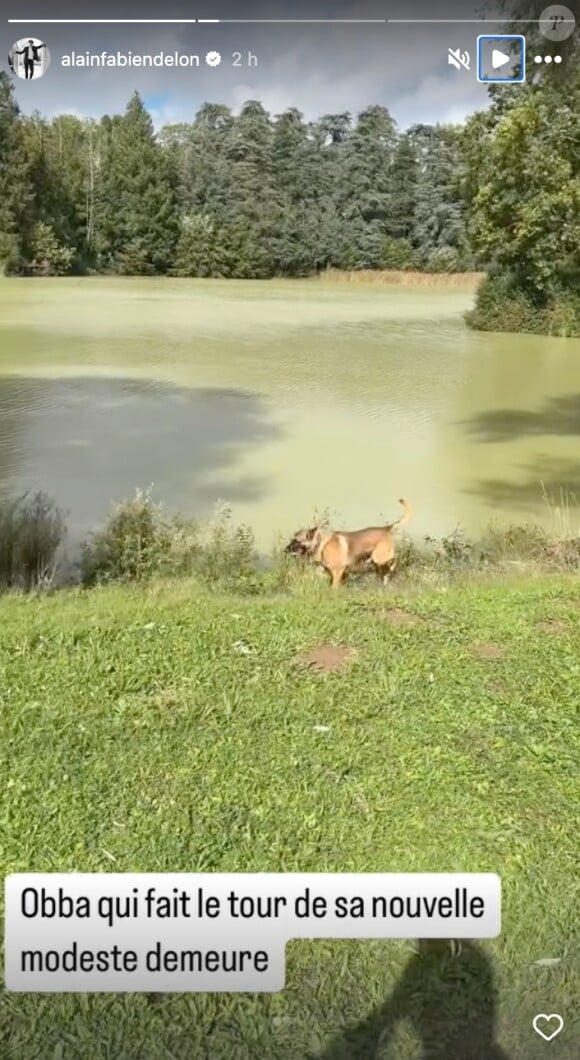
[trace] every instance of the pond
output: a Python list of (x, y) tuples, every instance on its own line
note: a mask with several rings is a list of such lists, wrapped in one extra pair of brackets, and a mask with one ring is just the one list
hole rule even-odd
[(154, 497), (184, 514), (207, 516), (220, 499), (231, 505), (235, 520), (250, 523), (264, 548), (312, 518), (314, 512), (331, 512), (334, 523), (350, 529), (398, 516), (398, 497), (411, 499), (416, 512), (410, 530), (419, 535), (448, 533), (458, 525), (475, 534), (491, 520), (552, 522), (545, 496), (559, 504), (562, 491), (568, 495), (568, 515), (577, 520), (580, 499), (580, 341), (471, 332), (462, 319), (474, 296), (461, 288), (334, 284), (322, 280), (262, 282), (92, 278), (0, 281), (0, 490), (44, 489), (67, 511), (73, 540), (101, 521), (111, 502), (153, 485)]

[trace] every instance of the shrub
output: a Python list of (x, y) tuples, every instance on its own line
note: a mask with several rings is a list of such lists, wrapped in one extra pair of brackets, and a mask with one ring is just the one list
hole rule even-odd
[(566, 293), (557, 297), (550, 308), (548, 314), (548, 334), (563, 337), (580, 337), (580, 293)]
[(155, 269), (150, 259), (150, 251), (146, 241), (143, 237), (136, 236), (131, 240), (117, 253), (114, 263), (115, 270), (119, 275), (138, 276), (154, 275)]
[(87, 585), (105, 581), (140, 581), (151, 577), (159, 568), (163, 556), (170, 548), (170, 539), (167, 526), (162, 517), (161, 509), (152, 502), (150, 492), (138, 490), (132, 500), (119, 503), (114, 506), (103, 528), (93, 533), (82, 549), (81, 579)]
[(455, 273), (461, 271), (464, 266), (457, 249), (452, 247), (439, 247), (430, 253), (427, 257), (424, 267), (427, 272), (436, 273)]
[(490, 524), (481, 542), (481, 552), (489, 563), (494, 564), (517, 561), (538, 561), (542, 556), (546, 545), (547, 537), (545, 532), (539, 527), (533, 524), (526, 524), (522, 525), (512, 524), (505, 526), (498, 524)]
[(60, 243), (51, 225), (41, 222), (33, 227), (30, 238), (28, 271), (34, 275), (43, 276), (61, 276), (70, 270), (74, 257), (74, 250)]
[(50, 584), (55, 574), (57, 553), (67, 534), (64, 515), (47, 495), (40, 491), (30, 496), (26, 494), (16, 499), (0, 498), (0, 589), (15, 588), (27, 590)]
[(566, 337), (580, 336), (580, 294), (562, 289), (556, 289), (546, 295), (544, 301), (536, 304), (529, 295), (517, 286), (513, 277), (498, 274), (489, 276), (480, 286), (477, 292), (475, 308), (466, 315), (466, 321), (473, 328), (486, 331), (534, 333)]
[(407, 271), (415, 269), (419, 267), (418, 255), (408, 241), (403, 238), (395, 238), (387, 237), (383, 239), (381, 250), (381, 258), (379, 267), (383, 269)]
[(238, 526), (232, 525), (232, 514), (228, 505), (222, 504), (217, 506), (212, 518), (205, 524), (196, 526), (196, 546), (187, 559), (190, 573), (196, 574), (206, 581), (233, 587), (241, 591), (252, 593), (258, 589), (260, 584), (259, 562), (252, 530), (244, 525)]
[(209, 214), (189, 214), (182, 219), (180, 234), (176, 250), (175, 261), (172, 273), (178, 276), (187, 277), (210, 277), (215, 275), (219, 270), (216, 260), (215, 250), (216, 240), (216, 228), (214, 220)]
[(204, 525), (180, 516), (168, 518), (160, 505), (154, 503), (150, 491), (138, 490), (133, 499), (115, 505), (103, 527), (92, 534), (83, 547), (81, 578), (84, 585), (115, 581), (145, 581), (155, 576), (170, 577), (196, 575), (206, 582), (232, 586), (240, 591), (254, 592), (259, 582), (257, 557), (251, 530), (244, 526), (232, 527), (230, 509), (220, 505), (211, 519)]
[(8, 276), (18, 274), (22, 267), (22, 257), (20, 239), (16, 233), (4, 231), (0, 231), (0, 276)]

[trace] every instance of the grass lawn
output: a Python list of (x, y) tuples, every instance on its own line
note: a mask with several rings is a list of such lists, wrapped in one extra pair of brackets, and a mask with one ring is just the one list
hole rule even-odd
[[(117, 588), (0, 600), (0, 697), (4, 788), (0, 829), (2, 870), (14, 871), (495, 871), (503, 879), (503, 930), (498, 940), (452, 952), (420, 954), (414, 942), (299, 942), (287, 947), (287, 987), (281, 995), (3, 995), (0, 1011), (1, 1060), (147, 1060), (348, 1058), (418, 1058), (422, 1036), (431, 1060), (571, 1058), (577, 1054), (579, 863), (578, 859), (580, 648), (580, 584), (575, 577), (555, 577), (471, 584), (406, 594), (345, 591), (332, 597), (324, 584), (300, 595), (253, 598), (217, 596), (185, 582), (146, 588)], [(341, 668), (329, 672), (295, 664), (295, 657), (323, 645), (355, 649)], [(533, 1034), (530, 1021), (537, 1012), (562, 1014), (566, 1028), (550, 1045)], [(550, 967), (534, 964), (545, 958), (561, 959)]]

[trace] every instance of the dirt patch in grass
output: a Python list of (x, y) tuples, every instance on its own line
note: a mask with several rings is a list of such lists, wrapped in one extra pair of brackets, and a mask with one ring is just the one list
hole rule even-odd
[(320, 645), (308, 651), (299, 653), (293, 660), (296, 665), (303, 667), (312, 668), (322, 672), (339, 672), (345, 669), (348, 663), (352, 661), (356, 655), (356, 650), (348, 647), (339, 647), (331, 645)]
[(548, 634), (557, 635), (567, 634), (568, 630), (568, 626), (563, 621), (553, 618), (549, 618), (537, 623), (537, 629)]
[(388, 622), (392, 625), (398, 627), (413, 627), (425, 624), (425, 620), (418, 615), (396, 608), (390, 609), (383, 609), (376, 614), (382, 620)]
[(500, 645), (489, 642), (485, 642), (472, 645), (471, 650), (472, 654), (481, 659), (487, 661), (497, 661), (501, 659), (505, 656), (505, 649)]

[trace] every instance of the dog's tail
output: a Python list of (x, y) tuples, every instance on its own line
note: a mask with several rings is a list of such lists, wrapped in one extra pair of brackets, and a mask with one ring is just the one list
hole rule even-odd
[(394, 529), (409, 522), (413, 513), (412, 506), (410, 502), (402, 498), (398, 500), (403, 508), (403, 515), (397, 520), (390, 524), (390, 528)]

